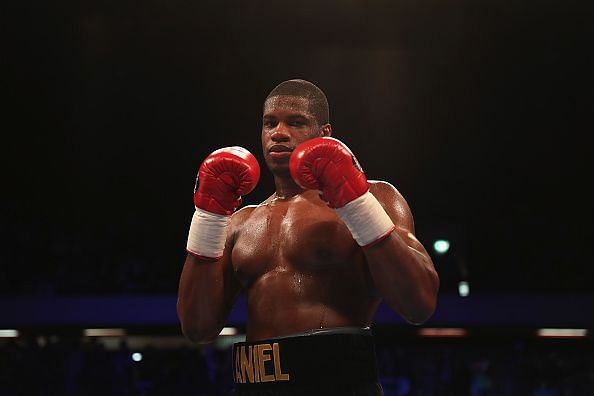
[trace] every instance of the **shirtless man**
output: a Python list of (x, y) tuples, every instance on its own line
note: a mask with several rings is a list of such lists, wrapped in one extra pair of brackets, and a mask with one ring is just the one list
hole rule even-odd
[(184, 334), (194, 342), (208, 342), (219, 334), (240, 291), (246, 293), (248, 314), (246, 343), (235, 344), (233, 375), (236, 385), (235, 394), (380, 394), (369, 327), (382, 298), (409, 323), (419, 324), (428, 319), (435, 309), (439, 280), (429, 254), (414, 235), (413, 217), (405, 199), (391, 184), (379, 181), (368, 181), (350, 150), (341, 142), (333, 138), (326, 96), (317, 86), (304, 80), (290, 80), (279, 84), (264, 101), (261, 139), (266, 164), (274, 177), (276, 192), (259, 205), (245, 207), (237, 211), (241, 198), (256, 186), (260, 174), (257, 160), (245, 149), (234, 147), (217, 150), (204, 161), (199, 172), (199, 184), (194, 196), (196, 209), (188, 238), (188, 253), (181, 276), (177, 308)]

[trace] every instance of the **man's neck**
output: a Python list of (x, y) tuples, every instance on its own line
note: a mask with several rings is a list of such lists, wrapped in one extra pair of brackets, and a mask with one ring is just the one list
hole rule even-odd
[(290, 175), (274, 175), (275, 189), (275, 193), (276, 197), (280, 199), (284, 199), (292, 197), (301, 193), (305, 190), (296, 184)]

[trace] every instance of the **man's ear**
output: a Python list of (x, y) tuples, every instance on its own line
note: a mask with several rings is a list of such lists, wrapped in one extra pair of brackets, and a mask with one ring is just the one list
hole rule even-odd
[(324, 137), (330, 137), (332, 134), (332, 129), (331, 124), (327, 123), (320, 128), (320, 135)]

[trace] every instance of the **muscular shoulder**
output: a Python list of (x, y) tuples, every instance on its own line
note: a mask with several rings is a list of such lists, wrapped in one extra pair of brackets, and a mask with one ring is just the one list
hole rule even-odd
[(257, 205), (247, 205), (234, 213), (231, 218), (231, 226), (234, 227), (241, 224), (249, 218), (249, 217), (257, 207)]
[(230, 229), (228, 235), (227, 242), (233, 244), (236, 236), (240, 229), (242, 224), (244, 224), (249, 218), (257, 207), (257, 205), (247, 205), (234, 213), (231, 217), (230, 225)]
[(388, 182), (379, 180), (369, 180), (369, 190), (380, 202), (384, 202), (388, 203), (393, 202), (402, 202), (405, 204), (407, 203), (401, 193), (397, 190), (395, 186)]
[(369, 180), (370, 190), (369, 190), (378, 200), (397, 226), (414, 232), (414, 223), (412, 214), (409, 206), (402, 194), (391, 184), (385, 181)]
[(272, 199), (274, 195), (272, 195), (258, 205), (248, 205), (243, 207), (234, 213), (231, 218), (231, 227), (236, 229), (249, 219), (250, 217), (258, 207), (268, 204)]

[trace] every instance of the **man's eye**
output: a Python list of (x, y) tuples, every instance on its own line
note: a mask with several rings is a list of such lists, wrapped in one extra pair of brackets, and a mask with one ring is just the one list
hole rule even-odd
[(275, 124), (273, 121), (264, 121), (263, 124), (265, 127), (272, 128), (276, 125)]
[(304, 122), (300, 121), (294, 121), (290, 122), (290, 125), (296, 127), (300, 127), (304, 125)]

